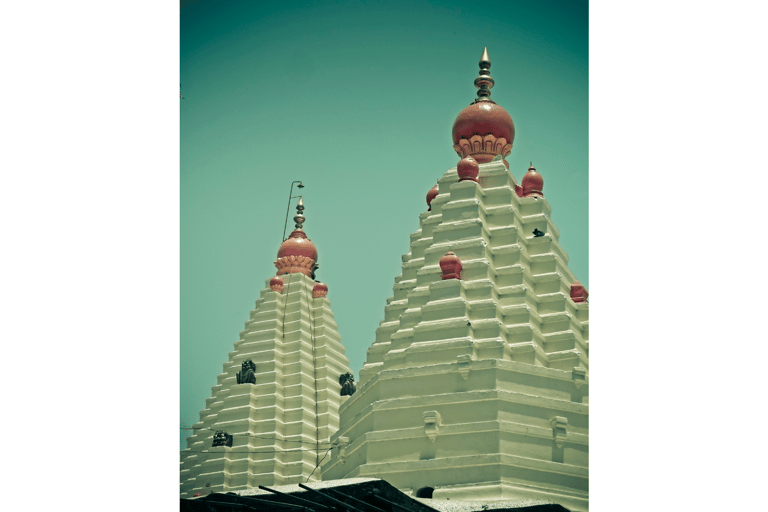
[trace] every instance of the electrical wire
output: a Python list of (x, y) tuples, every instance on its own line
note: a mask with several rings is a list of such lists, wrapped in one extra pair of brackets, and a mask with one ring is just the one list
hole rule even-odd
[(327, 456), (330, 451), (335, 446), (330, 446), (332, 447), (329, 447), (325, 454), (323, 458), (319, 460), (319, 461), (315, 467), (305, 483), (308, 483), (311, 477), (318, 468), (322, 462)]
[[(243, 436), (247, 436), (259, 439), (274, 440), (289, 443), (293, 443), (308, 444), (317, 445), (317, 441), (308, 441), (294, 440), (282, 439), (278, 437), (257, 435), (259, 434), (243, 433), (245, 434), (233, 434), (231, 435)], [(214, 429), (207, 427), (180, 427), (180, 429), (189, 430), (208, 430), (214, 432), (222, 429)]]
[[(181, 452), (187, 454), (201, 453), (208, 454), (212, 453), (233, 454), (269, 454), (277, 452), (283, 453), (302, 452), (311, 452), (313, 453), (317, 450), (307, 449), (294, 449), (288, 450), (274, 449), (266, 451), (238, 451), (232, 450), (220, 452), (214, 452), (207, 449), (199, 451), (194, 451), (187, 449)], [(335, 447), (331, 445), (327, 450), (329, 451)]]

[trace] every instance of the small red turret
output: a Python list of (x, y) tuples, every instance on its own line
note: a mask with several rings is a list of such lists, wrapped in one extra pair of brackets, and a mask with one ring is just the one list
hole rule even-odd
[(431, 203), (433, 199), (437, 196), (439, 192), (437, 183), (428, 192), (426, 197), (426, 201), (428, 206), (428, 211), (431, 211)]
[(453, 279), (461, 279), (462, 264), (459, 258), (452, 252), (449, 252), (438, 261), (442, 271), (442, 280)]
[(544, 182), (542, 177), (531, 164), (527, 172), (522, 181), (522, 197), (524, 198), (537, 196), (538, 197), (543, 197), (543, 190)]
[(478, 182), (479, 166), (477, 161), (472, 156), (466, 156), (460, 160), (457, 166), (457, 173), (459, 177), (459, 181), (471, 181)]
[(283, 281), (280, 277), (276, 276), (270, 280), (270, 287), (271, 291), (275, 291), (279, 293), (282, 293), (284, 285)]
[(321, 282), (317, 282), (319, 283), (316, 283), (313, 289), (313, 298), (317, 298), (326, 297), (328, 292), (328, 288), (327, 285)]
[(574, 303), (583, 303), (587, 302), (588, 293), (585, 287), (576, 279), (571, 286), (570, 292), (570, 296)]

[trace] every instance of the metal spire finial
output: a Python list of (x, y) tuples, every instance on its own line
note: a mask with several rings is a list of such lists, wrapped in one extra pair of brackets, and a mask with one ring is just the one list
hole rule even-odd
[(303, 202), (303, 199), (300, 195), (297, 205), (296, 204), (297, 215), (293, 218), (295, 222), (295, 228), (298, 230), (302, 230), (302, 226), (305, 221), (305, 218), (303, 214), (303, 210), (305, 209)]
[(477, 93), (478, 98), (474, 102), (483, 101), (490, 101), (491, 89), (494, 85), (495, 81), (491, 78), (490, 73), (491, 62), (487, 51), (487, 47), (485, 47), (479, 63), (480, 69), (479, 76), (474, 81), (474, 85), (479, 89)]

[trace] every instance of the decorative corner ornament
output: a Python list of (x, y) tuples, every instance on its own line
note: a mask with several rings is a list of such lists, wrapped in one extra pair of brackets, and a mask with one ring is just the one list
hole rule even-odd
[(472, 360), (470, 355), (465, 354), (463, 355), (459, 355), (457, 358), (458, 371), (464, 380), (467, 380), (470, 370), (470, 364)]
[(567, 439), (567, 418), (558, 416), (556, 416), (551, 419), (551, 424), (553, 431), (553, 435), (555, 443), (558, 448), (562, 448)]
[(425, 425), (424, 429), (425, 435), (429, 438), (431, 442), (434, 442), (437, 437), (439, 433), (439, 427), (441, 423), (441, 417), (438, 411), (424, 411), (423, 416)]

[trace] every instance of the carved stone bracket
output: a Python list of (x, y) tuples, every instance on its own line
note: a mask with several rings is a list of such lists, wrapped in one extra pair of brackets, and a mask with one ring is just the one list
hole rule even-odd
[(553, 431), (553, 436), (557, 447), (561, 448), (567, 439), (567, 418), (563, 417), (556, 416), (551, 419), (551, 424)]
[(441, 417), (438, 411), (425, 411), (423, 414), (424, 422), (425, 424), (424, 431), (428, 438), (433, 442), (437, 437), (439, 433), (439, 427), (441, 423)]
[(338, 459), (341, 463), (345, 463), (347, 455), (347, 448), (349, 444), (349, 437), (339, 437), (335, 443), (338, 449)]
[(587, 370), (584, 368), (578, 367), (574, 367), (572, 371), (572, 375), (573, 383), (578, 390), (583, 384), (586, 384), (586, 380)]
[(464, 380), (467, 380), (470, 370), (470, 364), (472, 360), (470, 355), (467, 354), (463, 355), (458, 355), (457, 360), (458, 370)]

